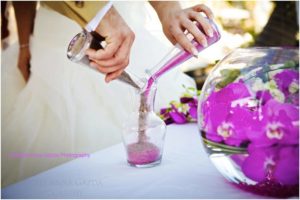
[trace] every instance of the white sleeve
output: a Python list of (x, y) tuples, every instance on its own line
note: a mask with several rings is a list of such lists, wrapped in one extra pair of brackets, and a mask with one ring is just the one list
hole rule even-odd
[(96, 15), (86, 26), (86, 30), (90, 32), (95, 30), (98, 25), (104, 16), (109, 10), (112, 6), (113, 5), (111, 1), (109, 1)]

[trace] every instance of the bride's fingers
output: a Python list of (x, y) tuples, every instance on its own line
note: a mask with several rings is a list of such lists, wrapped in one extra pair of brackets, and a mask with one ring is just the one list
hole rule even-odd
[(195, 12), (191, 12), (190, 14), (190, 18), (194, 19), (195, 20), (202, 26), (204, 31), (207, 36), (212, 37), (213, 37), (213, 29), (211, 25), (207, 19), (203, 17), (200, 13)]
[(197, 50), (193, 45), (188, 39), (181, 29), (180, 30), (179, 26), (176, 26), (172, 31), (173, 36), (182, 48), (183, 48), (187, 51), (194, 55), (197, 55)]
[(214, 18), (213, 13), (210, 8), (203, 4), (200, 4), (193, 7), (193, 9), (194, 11), (199, 12), (204, 12), (209, 19), (213, 19)]
[(191, 33), (196, 40), (205, 47), (206, 45), (207, 47), (207, 41), (205, 36), (204, 33), (202, 33), (196, 25), (197, 24), (194, 24), (191, 20), (187, 19), (182, 22), (183, 27), (187, 29), (189, 33)]

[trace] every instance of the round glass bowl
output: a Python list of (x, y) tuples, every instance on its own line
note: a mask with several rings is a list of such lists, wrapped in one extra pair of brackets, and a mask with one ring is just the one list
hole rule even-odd
[(259, 194), (276, 197), (286, 197), (299, 195), (299, 53), (298, 49), (288, 48), (248, 48), (236, 50), (219, 62), (209, 75), (203, 87), (198, 104), (198, 123), (201, 136), (206, 149), (212, 162), (225, 178), (240, 188)]

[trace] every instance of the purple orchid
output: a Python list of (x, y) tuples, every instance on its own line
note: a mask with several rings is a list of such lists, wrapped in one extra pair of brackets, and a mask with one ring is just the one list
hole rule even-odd
[(197, 110), (198, 102), (197, 95), (201, 92), (197, 91), (195, 95), (196, 88), (186, 88), (186, 92), (185, 92), (183, 97), (180, 98), (180, 102), (178, 102), (174, 101), (170, 103), (170, 107), (166, 108), (162, 108), (160, 111), (160, 117), (164, 120), (167, 125), (170, 124), (174, 123), (179, 124), (184, 124), (189, 122), (193, 122), (197, 121)]
[(208, 101), (214, 101), (217, 103), (226, 103), (231, 102), (235, 100), (247, 97), (251, 96), (250, 95), (250, 93), (248, 89), (244, 83), (240, 82), (236, 83), (231, 83), (219, 91), (215, 92), (213, 92), (207, 100)]
[(280, 183), (289, 185), (298, 184), (299, 182), (299, 146), (295, 147), (290, 147), (282, 148), (279, 153), (279, 158), (277, 162), (276, 161), (276, 165), (274, 173), (274, 178), (280, 182)]
[(176, 109), (175, 105), (171, 104), (172, 109), (173, 110), (169, 112), (169, 115), (175, 123), (179, 124), (183, 124), (187, 122), (187, 119), (184, 113), (179, 112), (177, 108)]
[(189, 111), (189, 114), (193, 120), (194, 119), (197, 120), (197, 104), (191, 103), (189, 103), (189, 108), (190, 106), (188, 113)]
[(290, 98), (288, 98), (291, 103), (295, 105), (299, 106), (299, 93), (295, 93), (297, 94), (293, 94), (288, 97)]
[(246, 133), (248, 137), (254, 145), (261, 146), (270, 146), (277, 143), (284, 144), (297, 144), (299, 136), (299, 129), (298, 131), (299, 125), (298, 123), (299, 119), (299, 110), (294, 106), (290, 104), (284, 103), (280, 103), (273, 99), (268, 101), (266, 105), (262, 106), (255, 114), (256, 114), (253, 118), (252, 123), (251, 130)]
[(171, 110), (171, 108), (162, 108), (160, 111), (160, 115), (164, 120), (164, 121), (166, 124), (167, 125), (174, 123), (173, 119), (171, 118), (169, 113)]
[(197, 120), (197, 110), (198, 102), (197, 98), (193, 97), (182, 97), (181, 99), (180, 97), (180, 102), (183, 103), (188, 104), (189, 108), (188, 113), (192, 119)]
[(243, 142), (247, 141), (247, 136), (246, 134), (250, 128), (252, 116), (251, 111), (245, 108), (238, 106), (233, 108), (229, 108), (224, 104), (217, 104), (212, 108), (212, 112), (217, 113), (217, 114), (210, 116), (207, 122), (206, 129), (207, 134), (206, 135), (207, 138), (216, 142), (222, 141), (228, 145), (237, 146), (241, 145)]
[(277, 73), (274, 77), (274, 78), (278, 87), (283, 93), (285, 96), (286, 101), (284, 102), (289, 102), (296, 105), (299, 105), (299, 72), (295, 70), (292, 70), (288, 69), (286, 70), (281, 71), (283, 72)]
[(285, 97), (287, 97), (292, 93), (291, 88), (293, 85), (290, 84), (294, 84), (299, 85), (299, 72), (295, 70), (287, 69), (281, 72), (276, 74), (274, 77), (275, 80), (277, 84), (279, 89), (284, 93)]
[(213, 92), (202, 105), (202, 109), (204, 120), (204, 128), (206, 133), (207, 131), (206, 137), (211, 140), (217, 142), (223, 142), (230, 145), (238, 146), (242, 143), (247, 139), (246, 134), (245, 134), (249, 128), (252, 117), (251, 111), (247, 108), (236, 105), (234, 108), (231, 104), (233, 101), (245, 98), (250, 97), (250, 94), (246, 86), (242, 83), (231, 83), (224, 88), (217, 92)]
[(249, 155), (243, 163), (242, 166), (242, 170), (247, 177), (257, 182), (261, 182), (267, 179), (276, 181), (282, 184), (293, 185), (298, 183), (299, 175), (299, 147), (280, 147), (258, 148), (250, 145), (248, 149)]
[(272, 96), (269, 91), (263, 90), (265, 91), (257, 91), (256, 94), (256, 99), (260, 100), (262, 105), (266, 104), (268, 100), (269, 101), (271, 98), (272, 100)]
[(164, 121), (166, 125), (168, 125), (174, 123), (174, 120), (170, 117), (169, 117), (164, 120)]
[(219, 91), (215, 92), (212, 92), (207, 99), (207, 100), (202, 103), (201, 107), (201, 111), (203, 115), (204, 120), (204, 124), (207, 124), (208, 117), (215, 115), (219, 112), (217, 111), (216, 113), (214, 109), (213, 109), (217, 104), (221, 104), (225, 107), (221, 108), (229, 111), (231, 104), (232, 101), (240, 99), (251, 96), (245, 84), (241, 83), (231, 83)]
[(160, 114), (163, 115), (167, 113), (168, 109), (169, 108), (163, 108), (160, 110)]
[(193, 97), (181, 97), (180, 100), (181, 103), (185, 104), (190, 102), (194, 102), (195, 100), (195, 98)]

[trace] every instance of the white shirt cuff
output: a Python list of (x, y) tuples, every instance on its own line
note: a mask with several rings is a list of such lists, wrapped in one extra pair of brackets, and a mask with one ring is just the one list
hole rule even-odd
[(104, 16), (109, 10), (112, 6), (113, 5), (111, 1), (109, 1), (96, 15), (86, 26), (86, 30), (90, 32), (95, 30), (98, 25)]

